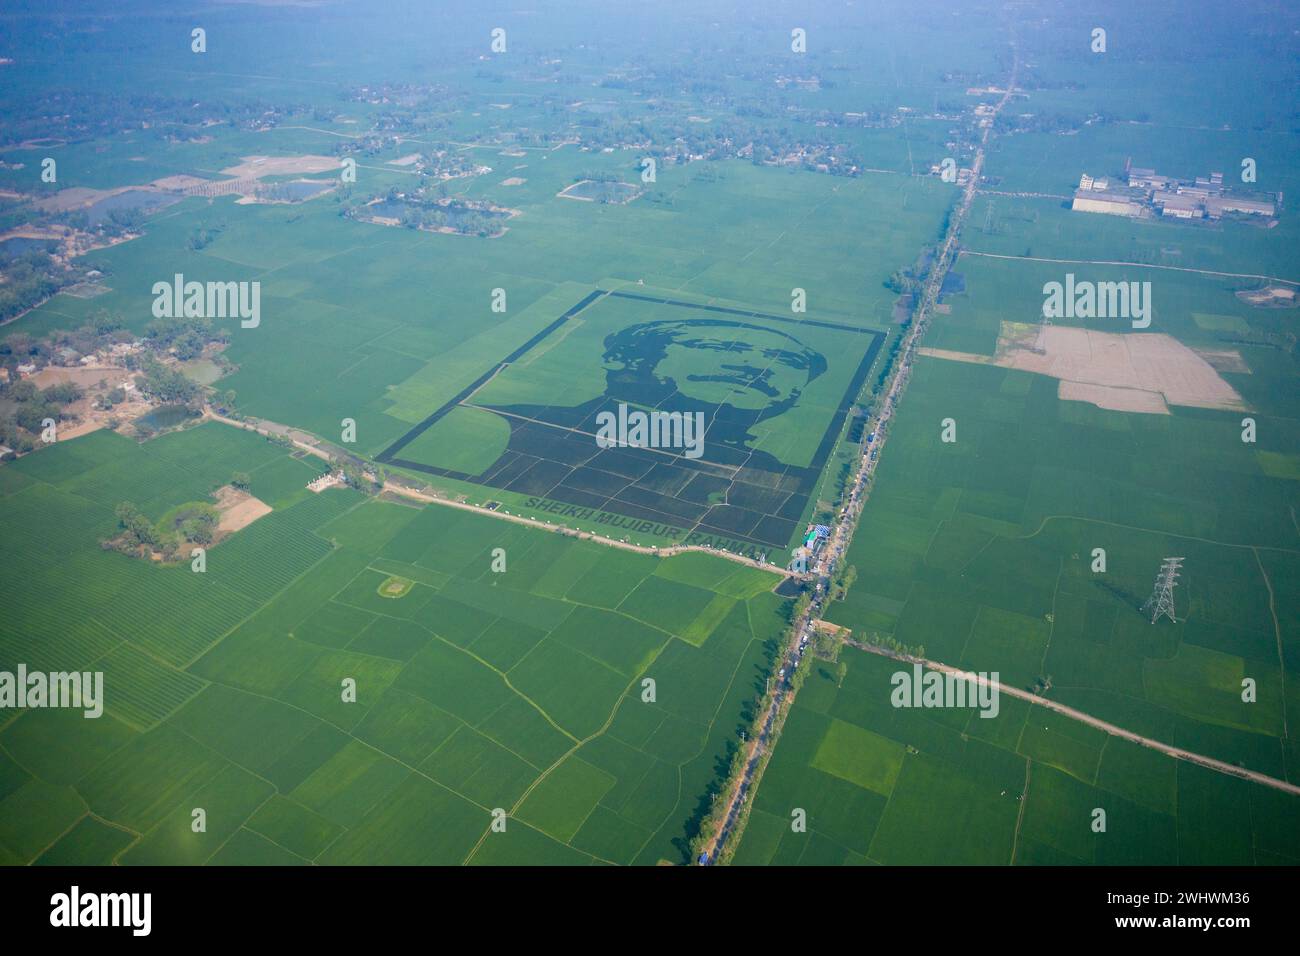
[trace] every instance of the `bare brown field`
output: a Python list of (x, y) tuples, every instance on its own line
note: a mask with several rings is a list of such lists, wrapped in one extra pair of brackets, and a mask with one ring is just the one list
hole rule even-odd
[(101, 190), (84, 187), (73, 187), (61, 190), (51, 197), (39, 201), (35, 204), (44, 211), (63, 212), (92, 205), (101, 200), (134, 189), (143, 188), (136, 185), (107, 190)]
[(71, 235), (72, 231), (69, 227), (56, 224), (45, 226), (35, 226), (28, 224), (23, 224), (0, 234), (0, 241), (16, 238), (20, 238), (61, 241)]
[(218, 532), (225, 534), (233, 533), (247, 526), (259, 518), (271, 512), (272, 508), (259, 499), (244, 491), (227, 485), (218, 489), (214, 494), (220, 516), (217, 528)]
[(1062, 400), (1083, 401), (1109, 410), (1156, 414), (1170, 414), (1168, 406), (1160, 393), (1138, 389), (1092, 384), (1061, 380), (1058, 385), (1058, 397)]
[(44, 389), (56, 384), (72, 382), (85, 391), (84, 397), (63, 407), (66, 413), (76, 417), (76, 421), (64, 421), (59, 424), (58, 433), (59, 440), (66, 440), (80, 436), (107, 426), (110, 419), (126, 423), (148, 412), (152, 406), (135, 391), (127, 391), (127, 400), (109, 409), (94, 409), (91, 403), (94, 398), (130, 381), (133, 374), (120, 366), (93, 366), (68, 368), (49, 366), (34, 374), (30, 379), (39, 388)]
[(157, 189), (165, 191), (182, 191), (190, 187), (199, 186), (209, 183), (210, 181), (194, 176), (181, 174), (164, 177), (153, 181), (149, 185)]
[[(1233, 410), (1245, 410), (1244, 400), (1205, 357), (1164, 333), (1111, 333), (1078, 328), (1003, 322), (994, 356), (921, 348), (922, 354), (950, 360), (994, 365), (1047, 375), (1061, 381), (1060, 398), (1084, 401), (1109, 409), (1145, 413), (1167, 413), (1167, 405)], [(1228, 360), (1220, 355), (1220, 364)]]
[(341, 164), (337, 157), (314, 155), (308, 155), (284, 157), (254, 156), (242, 157), (243, 163), (221, 170), (222, 174), (242, 179), (257, 179), (267, 176), (315, 173), (337, 170)]
[(91, 388), (102, 380), (106, 380), (109, 390), (130, 380), (132, 374), (121, 366), (85, 366), (69, 367), (47, 366), (31, 376), (31, 380), (41, 389), (47, 388), (53, 385), (70, 382), (84, 389)]
[(1262, 308), (1287, 308), (1294, 307), (1297, 302), (1297, 290), (1288, 286), (1276, 285), (1271, 285), (1263, 289), (1239, 291), (1235, 293), (1236, 297), (1252, 306)]

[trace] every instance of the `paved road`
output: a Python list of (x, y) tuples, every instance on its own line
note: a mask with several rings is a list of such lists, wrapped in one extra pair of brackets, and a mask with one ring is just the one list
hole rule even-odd
[(917, 314), (900, 347), (898, 363), (889, 386), (868, 422), (866, 432), (874, 436), (864, 448), (862, 465), (845, 498), (845, 503), (833, 524), (814, 571), (817, 578), (817, 595), (807, 617), (795, 622), (782, 657), (784, 668), (757, 740), (752, 743), (741, 773), (728, 792), (728, 807), (717, 832), (708, 845), (701, 862), (712, 863), (733, 836), (740, 821), (745, 797), (757, 784), (768, 740), (779, 731), (795, 695), (790, 683), (791, 674), (801, 655), (800, 639), (819, 621), (835, 566), (847, 552), (862, 506), (869, 494), (870, 486), (894, 411), (906, 385), (920, 336), (924, 333), (946, 275), (958, 248), (960, 230), (970, 210), (984, 162), (985, 148), (995, 119), (1011, 98), (1018, 75), (1019, 60), (1017, 52), (1007, 89), (991, 116), (983, 121), (979, 142), (971, 166), (972, 175), (952, 216), (942, 245), (934, 261)]

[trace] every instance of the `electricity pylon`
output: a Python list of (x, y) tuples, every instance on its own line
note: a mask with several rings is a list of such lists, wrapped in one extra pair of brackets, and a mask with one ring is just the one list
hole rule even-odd
[(1167, 557), (1163, 561), (1155, 582), (1152, 593), (1142, 608), (1143, 613), (1150, 611), (1152, 624), (1162, 616), (1167, 616), (1172, 622), (1176, 622), (1173, 593), (1180, 571), (1183, 557)]

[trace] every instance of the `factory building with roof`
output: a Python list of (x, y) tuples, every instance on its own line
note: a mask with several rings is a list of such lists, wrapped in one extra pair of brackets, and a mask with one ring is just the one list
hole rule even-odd
[(1127, 186), (1112, 184), (1108, 178), (1082, 174), (1071, 205), (1071, 210), (1137, 218), (1149, 216), (1157, 212), (1163, 217), (1191, 220), (1217, 220), (1230, 214), (1275, 218), (1282, 200), (1281, 194), (1225, 190), (1221, 171), (1187, 181), (1160, 174), (1151, 168), (1133, 167), (1130, 162), (1126, 166)]

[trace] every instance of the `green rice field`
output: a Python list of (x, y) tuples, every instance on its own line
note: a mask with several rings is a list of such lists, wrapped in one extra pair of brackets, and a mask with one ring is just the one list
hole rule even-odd
[[(279, 471), (295, 461), (254, 434), (210, 423), (140, 445), (105, 432), (69, 441), (4, 469), (2, 561), (26, 570), (4, 577), (4, 606), (24, 625), (0, 628), (0, 662), (38, 668), (103, 670), (106, 710), (97, 720), (59, 709), (9, 712), (0, 730), (0, 859), (7, 863), (682, 863), (708, 791), (764, 685), (788, 603), (771, 593), (777, 576), (697, 554), (657, 560), (454, 510), (372, 501), (351, 490), (290, 494)], [(250, 472), (253, 490), (280, 487), (274, 510), (211, 549), (204, 575), (100, 550), (96, 538), (112, 531), (115, 502), (131, 494), (148, 514), (223, 484), (231, 467)], [(207, 832), (191, 832), (191, 811), (206, 810)], [(494, 809), (507, 814), (504, 833), (490, 830)], [(642, 701), (645, 679), (654, 680), (653, 702)], [(499, 547), (506, 570), (490, 570)]]

